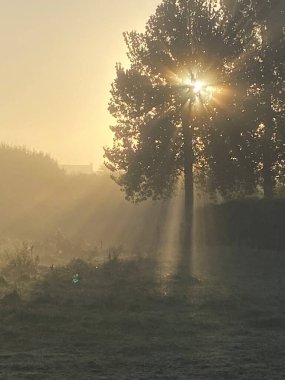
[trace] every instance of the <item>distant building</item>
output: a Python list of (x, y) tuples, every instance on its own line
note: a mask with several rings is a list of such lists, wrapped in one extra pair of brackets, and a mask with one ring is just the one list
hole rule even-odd
[(94, 173), (92, 164), (86, 165), (73, 165), (63, 164), (65, 165), (61, 165), (61, 167), (68, 175), (87, 174), (92, 174)]

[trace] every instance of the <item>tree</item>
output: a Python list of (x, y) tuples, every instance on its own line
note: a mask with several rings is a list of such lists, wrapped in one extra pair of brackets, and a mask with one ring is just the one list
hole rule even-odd
[[(238, 90), (237, 81), (230, 78), (233, 73), (230, 63), (238, 59), (253, 36), (248, 33), (229, 27), (230, 21), (226, 14), (212, 2), (197, 0), (164, 0), (149, 20), (144, 33), (131, 32), (124, 35), (128, 50), (130, 69), (124, 69), (119, 63), (116, 68), (117, 75), (112, 85), (109, 111), (116, 120), (116, 125), (110, 128), (114, 134), (113, 146), (105, 149), (106, 166), (113, 172), (113, 178), (124, 190), (128, 199), (138, 201), (151, 197), (155, 199), (171, 196), (179, 177), (184, 174), (185, 204), (185, 232), (181, 266), (190, 269), (191, 236), (193, 217), (193, 174), (202, 177), (207, 174), (208, 166), (205, 160), (204, 152), (209, 141), (209, 136), (213, 136), (213, 129), (224, 145), (225, 136), (220, 133), (220, 121), (227, 122), (230, 117), (223, 110), (227, 92), (223, 92), (223, 88), (233, 84), (233, 95)], [(193, 86), (182, 85), (187, 79), (193, 83), (194, 78), (211, 83), (212, 88), (217, 88), (220, 93), (214, 96), (213, 103), (209, 103)], [(218, 162), (217, 157), (213, 157), (213, 162), (218, 165), (225, 165), (225, 158)], [(234, 165), (233, 159), (230, 165)]]
[(262, 34), (261, 33), (263, 52), (262, 50), (261, 66), (262, 77), (258, 84), (263, 90), (262, 98), (263, 102), (263, 111), (261, 115), (261, 122), (264, 128), (262, 156), (263, 160), (263, 178), (264, 194), (265, 198), (273, 198), (274, 188), (280, 175), (284, 177), (284, 165), (285, 161), (284, 148), (285, 141), (284, 136), (284, 115), (285, 108), (284, 95), (284, 74), (285, 70), (284, 59), (284, 26), (285, 6), (283, 1), (279, 0), (273, 0), (265, 2), (264, 0), (257, 4), (255, 0), (254, 5), (259, 18)]
[[(257, 38), (251, 72), (247, 79), (247, 101), (244, 105), (245, 126), (247, 123), (247, 134), (243, 136), (245, 141), (249, 138), (247, 145), (251, 147), (252, 155), (252, 162), (255, 167), (255, 175), (256, 183), (262, 184), (265, 198), (272, 198), (274, 189), (284, 185), (285, 155), (284, 116), (285, 107), (284, 96), (284, 25), (285, 5), (283, 0), (223, 0), (224, 7), (231, 13), (233, 23), (242, 28), (248, 28), (248, 25), (253, 25)], [(251, 26), (248, 33), (252, 32)]]

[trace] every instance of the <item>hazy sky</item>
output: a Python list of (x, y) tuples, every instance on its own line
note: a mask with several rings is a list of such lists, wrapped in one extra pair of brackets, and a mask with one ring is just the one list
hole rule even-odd
[(109, 126), (112, 122), (107, 110), (107, 105), (109, 98), (110, 85), (115, 76), (115, 62), (126, 62), (126, 50), (123, 39), (122, 33), (133, 29), (142, 31), (148, 18), (155, 10), (161, 0), (0, 0), (0, 46), (1, 50), (0, 69), (0, 141), (11, 144), (22, 145), (49, 153), (61, 163), (87, 164), (91, 162), (97, 167), (103, 160), (103, 146), (111, 144), (112, 138)]

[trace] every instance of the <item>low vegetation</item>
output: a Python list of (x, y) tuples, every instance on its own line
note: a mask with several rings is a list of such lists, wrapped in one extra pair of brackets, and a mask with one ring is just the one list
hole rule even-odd
[[(43, 266), (36, 258), (36, 248), (32, 251), (30, 246), (24, 245), (9, 258), (1, 272), (1, 281), (0, 338), (2, 343), (0, 351), (1, 375), (8, 379), (68, 379), (72, 378), (121, 379), (189, 379), (189, 377), (205, 379), (217, 378), (222, 379), (280, 379), (284, 378), (282, 348), (285, 342), (284, 326), (285, 282), (283, 274), (284, 255), (278, 252), (222, 248), (201, 252), (197, 261), (196, 270), (200, 280), (196, 282), (180, 281), (168, 272), (163, 272), (157, 261), (147, 257), (125, 259), (123, 249), (120, 255), (106, 255), (105, 261), (75, 259), (65, 265)], [(8, 276), (10, 269), (17, 273), (18, 282)]]

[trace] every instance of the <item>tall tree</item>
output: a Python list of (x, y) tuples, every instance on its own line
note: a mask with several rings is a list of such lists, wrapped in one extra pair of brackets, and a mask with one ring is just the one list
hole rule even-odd
[(284, 52), (284, 28), (285, 6), (284, 1), (279, 0), (263, 1), (258, 4), (255, 0), (255, 8), (260, 20), (263, 52), (261, 62), (262, 66), (261, 71), (263, 75), (259, 83), (263, 88), (263, 111), (261, 117), (261, 121), (264, 127), (263, 140), (263, 178), (264, 194), (265, 198), (272, 198), (280, 169), (284, 176), (285, 141), (284, 134), (281, 130), (285, 128), (284, 121), (285, 101), (284, 96), (285, 85), (284, 78), (285, 69)]
[(284, 92), (285, 88), (284, 37), (285, 4), (283, 0), (225, 0), (221, 2), (231, 14), (233, 23), (241, 28), (247, 29), (249, 25), (253, 25), (257, 38), (252, 65), (252, 70), (247, 80), (247, 101), (244, 108), (244, 114), (247, 118), (245, 122), (247, 133), (244, 137), (251, 139), (249, 144), (253, 153), (255, 167), (256, 181), (262, 185), (265, 198), (271, 198), (274, 193), (274, 189), (284, 185), (285, 163), (284, 113), (285, 109)]
[[(118, 74), (112, 85), (109, 110), (117, 122), (111, 129), (114, 134), (113, 146), (105, 149), (106, 166), (113, 171), (113, 178), (124, 190), (128, 199), (138, 201), (151, 197), (155, 199), (171, 195), (180, 176), (184, 174), (185, 204), (185, 230), (182, 261), (182, 267), (189, 271), (191, 258), (191, 238), (193, 218), (193, 175), (207, 173), (207, 166), (203, 152), (207, 144), (211, 129), (215, 129), (218, 138), (224, 146), (224, 138), (217, 121), (221, 118), (226, 121), (230, 118), (224, 111), (227, 91), (222, 90), (233, 82), (230, 77), (233, 73), (230, 65), (242, 55), (246, 45), (254, 38), (250, 34), (237, 29), (234, 24), (232, 28), (226, 14), (215, 3), (201, 0), (164, 0), (149, 20), (144, 33), (131, 32), (124, 35), (128, 50), (130, 69), (124, 69), (119, 63), (116, 68)], [(209, 82), (211, 91), (216, 88), (217, 93), (208, 101), (200, 83), (194, 80)], [(213, 161), (217, 165), (226, 165), (226, 157), (220, 160), (213, 156)], [(236, 162), (230, 159), (230, 166)]]

